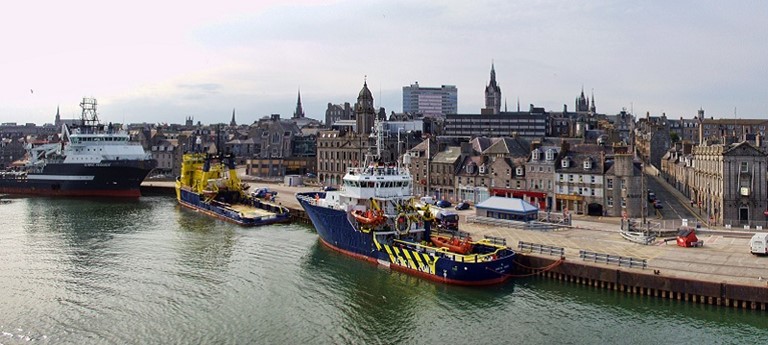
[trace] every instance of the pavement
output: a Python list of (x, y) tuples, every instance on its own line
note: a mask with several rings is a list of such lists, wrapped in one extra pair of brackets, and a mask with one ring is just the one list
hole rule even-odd
[[(564, 248), (566, 260), (581, 261), (578, 250), (583, 250), (648, 260), (648, 270), (656, 270), (661, 275), (695, 280), (768, 287), (768, 257), (754, 256), (749, 251), (749, 240), (753, 232), (749, 232), (718, 229), (700, 229), (696, 234), (705, 244), (701, 247), (686, 248), (677, 246), (675, 240), (666, 242), (661, 237), (649, 246), (630, 242), (619, 235), (620, 218), (606, 217), (595, 217), (574, 215), (571, 226), (548, 231), (511, 228), (468, 222), (466, 216), (476, 214), (473, 206), (470, 210), (456, 211), (460, 216), (460, 229), (469, 233), (477, 239), (487, 235), (505, 238), (511, 247), (516, 248), (518, 241), (522, 241)], [(278, 192), (277, 201), (291, 208), (300, 208), (294, 196), (296, 192), (313, 191), (320, 191), (319, 186), (286, 186), (280, 183), (263, 183), (249, 182), (253, 188), (268, 187)], [(143, 184), (157, 187), (173, 186), (173, 182), (149, 181)], [(589, 265), (619, 267), (614, 265), (584, 262)]]

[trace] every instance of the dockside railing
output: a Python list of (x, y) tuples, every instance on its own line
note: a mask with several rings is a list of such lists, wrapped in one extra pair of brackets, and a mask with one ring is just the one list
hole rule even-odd
[(521, 251), (534, 252), (536, 253), (550, 255), (563, 257), (565, 256), (565, 252), (563, 247), (558, 247), (541, 244), (519, 241), (518, 243), (518, 247)]
[(630, 257), (626, 257), (617, 255), (613, 255), (602, 253), (593, 252), (584, 250), (579, 250), (579, 256), (582, 260), (586, 261), (590, 260), (594, 262), (604, 263), (609, 264), (616, 264), (620, 266), (632, 268), (640, 268), (644, 269), (647, 268), (647, 260)]

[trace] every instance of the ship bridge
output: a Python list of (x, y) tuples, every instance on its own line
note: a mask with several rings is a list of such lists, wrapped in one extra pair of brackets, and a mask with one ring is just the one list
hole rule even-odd
[(343, 179), (343, 185), (341, 194), (346, 197), (357, 199), (383, 199), (408, 197), (412, 196), (412, 178), (409, 172), (405, 169), (399, 167), (389, 166), (370, 166), (363, 168), (349, 168)]

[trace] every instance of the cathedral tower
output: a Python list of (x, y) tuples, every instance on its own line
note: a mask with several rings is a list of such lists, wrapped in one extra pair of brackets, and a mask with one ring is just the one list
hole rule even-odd
[(486, 113), (499, 114), (501, 107), (501, 91), (496, 81), (496, 76), (494, 64), (492, 63), (490, 74), (490, 81), (485, 90), (485, 107), (481, 113)]

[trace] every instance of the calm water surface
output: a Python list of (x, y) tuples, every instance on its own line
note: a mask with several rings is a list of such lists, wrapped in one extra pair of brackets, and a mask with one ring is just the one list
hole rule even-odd
[(168, 197), (144, 197), (136, 201), (121, 201), (31, 198), (4, 199), (0, 207), (0, 344), (375, 344), (518, 344), (714, 344), (767, 343), (768, 317), (766, 313), (718, 308), (624, 294), (536, 278), (485, 288), (466, 288), (436, 284), (339, 255), (320, 245), (312, 228), (300, 225), (278, 225), (259, 228), (242, 228), (181, 209)]

